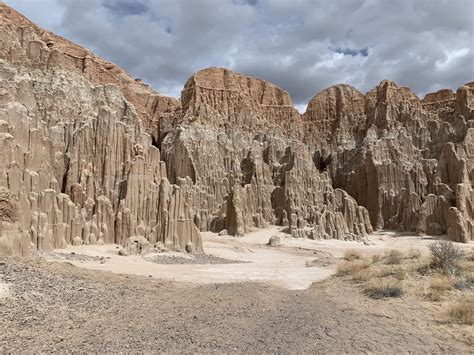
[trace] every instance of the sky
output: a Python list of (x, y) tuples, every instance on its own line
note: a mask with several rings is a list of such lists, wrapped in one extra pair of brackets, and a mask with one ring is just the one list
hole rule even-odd
[(474, 0), (138, 0), (3, 0), (8, 4), (41, 26), (88, 48), (100, 56), (121, 66), (135, 77), (140, 78), (163, 94), (179, 97), (185, 82), (194, 72), (211, 66), (226, 67), (240, 73), (269, 81), (288, 91), (296, 107), (302, 112), (311, 98), (323, 89), (338, 83), (348, 83), (363, 92), (369, 91), (384, 79), (391, 79), (401, 86), (408, 86), (421, 97), (428, 93), (444, 88), (456, 89), (464, 83), (474, 80)]

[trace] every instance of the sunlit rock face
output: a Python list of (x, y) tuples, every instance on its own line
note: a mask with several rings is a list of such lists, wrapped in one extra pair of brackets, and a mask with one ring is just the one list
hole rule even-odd
[(287, 92), (263, 80), (247, 77), (223, 68), (210, 68), (197, 72), (185, 83), (180, 100), (161, 95), (113, 64), (97, 57), (86, 49), (39, 28), (7, 6), (0, 5), (0, 254), (26, 255), (31, 247), (43, 250), (64, 247), (68, 244), (128, 243), (134, 240), (163, 244), (170, 249), (202, 253), (201, 231), (222, 231), (238, 236), (271, 224), (286, 226), (293, 237), (328, 238), (359, 240), (374, 230), (383, 228), (429, 234), (446, 234), (451, 240), (465, 242), (474, 238), (474, 144), (473, 83), (464, 85), (455, 92), (442, 90), (420, 99), (408, 89), (386, 80), (365, 95), (349, 85), (336, 85), (316, 94), (304, 114), (297, 113)]
[(345, 85), (340, 85), (324, 90), (311, 100), (304, 118), (308, 125), (314, 126), (324, 140), (321, 144), (325, 155), (332, 157), (328, 167), (334, 186), (345, 190), (361, 205), (368, 209), (372, 226), (377, 229), (385, 228), (431, 234), (447, 234), (450, 240), (465, 242), (474, 239), (473, 224), (474, 213), (473, 204), (474, 166), (473, 146), (474, 142), (473, 83), (467, 84), (454, 93), (449, 90), (444, 90), (428, 95), (421, 101), (408, 88), (398, 87), (394, 82), (385, 81), (364, 95)]
[[(92, 55), (86, 50), (39, 28), (14, 11), (0, 3), (0, 165), (0, 186), (2, 190), (0, 206), (0, 254), (27, 254), (30, 245), (41, 250), (64, 247), (68, 244), (124, 243), (131, 236), (145, 237), (151, 243), (160, 242), (175, 250), (185, 250), (190, 243), (193, 251), (202, 252), (200, 233), (193, 223), (193, 214), (179, 187), (168, 182), (164, 163), (156, 143), (159, 136), (156, 120), (165, 119), (181, 106), (177, 100), (164, 97), (138, 82), (116, 66)], [(8, 216), (8, 210), (18, 210), (14, 218)]]

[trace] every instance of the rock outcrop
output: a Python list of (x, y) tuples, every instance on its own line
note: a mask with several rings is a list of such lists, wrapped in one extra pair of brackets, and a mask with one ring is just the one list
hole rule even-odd
[(25, 255), (31, 245), (39, 249), (61, 248), (68, 244), (120, 243), (127, 247), (132, 241), (190, 252), (202, 252), (200, 231), (225, 232), (237, 236), (273, 223), (284, 226), (293, 237), (359, 239), (377, 229), (387, 228), (429, 234), (446, 234), (451, 240), (463, 242), (474, 239), (474, 83), (465, 84), (455, 92), (442, 90), (420, 99), (408, 89), (386, 80), (366, 95), (347, 85), (336, 85), (315, 95), (303, 116), (296, 111), (287, 92), (265, 81), (244, 76), (223, 68), (210, 68), (197, 72), (186, 82), (180, 100), (161, 95), (113, 64), (62, 38), (39, 28), (7, 6), (0, 3), (0, 254)]
[(162, 145), (162, 153), (166, 163), (170, 180), (180, 186), (195, 213), (195, 223), (201, 231), (218, 231), (225, 229), (232, 235), (240, 235), (269, 224), (287, 225), (291, 234), (296, 237), (355, 239), (372, 232), (367, 210), (357, 205), (356, 201), (342, 190), (333, 189), (330, 174), (315, 163), (316, 147), (302, 143), (304, 122), (300, 114), (295, 110), (288, 93), (262, 80), (246, 77), (221, 68), (209, 68), (195, 74), (188, 80), (182, 93), (183, 110), (179, 125), (164, 138)]
[(473, 118), (473, 84), (467, 84), (454, 93), (449, 90), (444, 90), (428, 95), (422, 100), (409, 90), (389, 81), (385, 81), (365, 95), (345, 85), (332, 87), (315, 96), (311, 101), (303, 118), (309, 126), (316, 124), (323, 142), (319, 143), (331, 162), (328, 166), (334, 186), (345, 190), (361, 205), (368, 209), (372, 226), (377, 229), (386, 228), (430, 234), (447, 234), (450, 240), (464, 242), (474, 239), (473, 229), (474, 217), (473, 211), (474, 159), (472, 148), (474, 143)]
[(0, 254), (24, 254), (25, 234), (36, 248), (43, 250), (63, 247), (67, 244), (123, 243), (131, 236), (143, 236), (151, 243), (161, 242), (176, 250), (185, 250), (190, 242), (197, 253), (202, 251), (200, 235), (193, 222), (190, 206), (186, 203), (180, 189), (168, 182), (164, 163), (155, 142), (151, 113), (160, 116), (159, 110), (172, 110), (167, 103), (178, 100), (165, 98), (142, 84), (138, 84), (119, 68), (88, 54), (86, 50), (36, 27), (23, 17), (0, 3), (0, 134), (0, 185), (5, 206), (19, 205), (16, 220), (3, 216), (4, 210), (0, 211), (3, 226), (0, 230)]

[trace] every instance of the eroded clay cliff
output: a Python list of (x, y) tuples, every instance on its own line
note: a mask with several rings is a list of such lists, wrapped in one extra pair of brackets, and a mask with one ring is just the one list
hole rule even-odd
[(474, 143), (474, 87), (472, 83), (462, 86), (456, 93), (446, 90), (427, 95), (422, 101), (407, 88), (399, 87), (394, 82), (384, 81), (374, 89), (364, 95), (353, 88), (343, 85), (332, 87), (316, 95), (311, 101), (304, 116), (305, 124), (314, 125), (323, 138), (320, 145), (331, 162), (328, 166), (334, 186), (345, 190), (361, 205), (368, 209), (373, 227), (430, 234), (447, 234), (450, 240), (465, 242), (474, 239), (474, 211), (473, 207), (474, 163), (473, 147)]
[(347, 85), (336, 85), (315, 95), (303, 116), (296, 111), (287, 92), (265, 81), (247, 77), (222, 68), (210, 68), (197, 72), (186, 82), (180, 101), (161, 95), (113, 64), (97, 57), (85, 49), (39, 28), (7, 6), (0, 5), (0, 253), (26, 255), (31, 246), (46, 250), (63, 247), (68, 244), (121, 243), (144, 239), (178, 250), (202, 252), (200, 231), (222, 231), (238, 236), (269, 224), (287, 226), (292, 237), (359, 239), (377, 229), (387, 228), (426, 234), (446, 234), (452, 240), (465, 242), (474, 238), (474, 119), (473, 108), (474, 84), (467, 84), (456, 91), (442, 90), (420, 99), (408, 89), (386, 80), (366, 95)]
[[(26, 254), (30, 243), (40, 250), (63, 247), (67, 244), (124, 243), (128, 237), (143, 236), (152, 243), (161, 242), (171, 249), (202, 251), (200, 235), (193, 223), (192, 212), (178, 186), (168, 183), (165, 166), (154, 140), (153, 119), (172, 111), (170, 103), (178, 100), (164, 97), (134, 80), (119, 68), (92, 55), (86, 50), (38, 28), (23, 17), (0, 3), (0, 166), (1, 206), (0, 253), (5, 254)], [(15, 212), (5, 214), (3, 210)]]
[(193, 208), (195, 215), (195, 223), (201, 231), (218, 231), (225, 228), (231, 235), (241, 235), (255, 228), (260, 228), (270, 224), (286, 225), (294, 237), (358, 239), (372, 231), (368, 212), (343, 190), (333, 188), (329, 172), (319, 168), (315, 163), (317, 150), (316, 146), (303, 143), (304, 129), (304, 120), (294, 108), (289, 95), (281, 89), (262, 80), (246, 77), (226, 69), (210, 68), (194, 74), (187, 82), (182, 93), (182, 117), (179, 124), (163, 140), (162, 151), (171, 181), (179, 185)]

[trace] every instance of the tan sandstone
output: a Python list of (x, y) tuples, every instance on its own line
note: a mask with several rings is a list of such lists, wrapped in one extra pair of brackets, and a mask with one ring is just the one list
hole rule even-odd
[(128, 249), (139, 245), (162, 245), (168, 249), (201, 253), (202, 249), (200, 231), (213, 231), (238, 236), (269, 225), (283, 225), (294, 238), (360, 240), (377, 229), (394, 229), (425, 234), (446, 234), (451, 240), (465, 242), (474, 239), (474, 83), (469, 83), (454, 91), (442, 90), (420, 99), (408, 89), (386, 80), (365, 95), (349, 85), (335, 85), (315, 95), (304, 114), (298, 114), (287, 92), (263, 80), (249, 77), (221, 68), (209, 68), (196, 73), (185, 83), (180, 100), (161, 95), (113, 64), (96, 56), (88, 50), (40, 28), (4, 4), (0, 5), (0, 254), (27, 255), (30, 246), (41, 250), (86, 244), (122, 243)]

